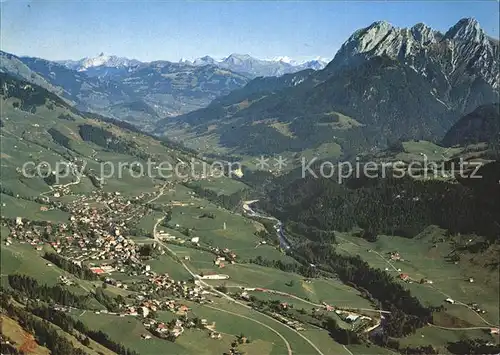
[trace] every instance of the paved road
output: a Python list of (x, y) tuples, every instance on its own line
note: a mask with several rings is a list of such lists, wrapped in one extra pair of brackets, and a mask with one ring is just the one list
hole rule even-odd
[(351, 355), (355, 355), (344, 345), (343, 344), (344, 349)]
[(433, 327), (446, 330), (489, 330), (492, 328), (490, 327), (471, 327), (455, 328), (445, 327), (439, 326), (429, 323), (426, 325)]

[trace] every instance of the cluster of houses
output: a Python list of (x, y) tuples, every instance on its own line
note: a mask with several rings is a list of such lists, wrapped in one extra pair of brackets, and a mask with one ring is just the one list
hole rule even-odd
[(395, 251), (396, 252), (389, 252), (390, 255), (390, 259), (393, 261), (404, 261), (404, 259), (400, 256), (399, 252)]
[(486, 310), (480, 308), (478, 304), (476, 303), (469, 303), (468, 306), (476, 312), (478, 313), (485, 314), (486, 312)]
[[(10, 234), (5, 243), (10, 246), (14, 240), (24, 243), (30, 243), (38, 250), (42, 250), (44, 246), (49, 246), (57, 253), (80, 266), (87, 266), (94, 274), (106, 276), (103, 280), (108, 284), (125, 289), (131, 286), (124, 282), (118, 281), (111, 277), (114, 272), (126, 273), (131, 276), (141, 275), (137, 285), (133, 285), (140, 297), (145, 297), (159, 291), (166, 291), (173, 296), (201, 303), (206, 302), (206, 294), (201, 285), (189, 284), (185, 281), (175, 281), (167, 274), (159, 275), (152, 271), (150, 265), (145, 264), (140, 260), (139, 247), (133, 240), (127, 237), (129, 231), (123, 217), (129, 213), (138, 211), (136, 207), (118, 194), (102, 193), (94, 193), (92, 197), (82, 196), (67, 205), (71, 214), (68, 223), (54, 224), (46, 222), (40, 224), (17, 217), (14, 221), (7, 219), (2, 219), (2, 224), (10, 227)], [(129, 315), (140, 314), (144, 315), (144, 304), (137, 307), (127, 308), (125, 313)], [(170, 302), (164, 305), (165, 309), (178, 311), (176, 303)], [(107, 209), (96, 209), (96, 203), (107, 204)], [(71, 281), (64, 277), (60, 282), (68, 285)]]
[[(153, 319), (145, 319), (142, 324), (153, 334), (164, 339), (173, 340), (183, 334), (185, 329), (195, 328), (208, 330), (210, 338), (215, 339), (221, 339), (221, 334), (215, 330), (215, 322), (210, 323), (205, 319), (190, 319), (186, 314), (178, 318), (174, 319), (167, 323)], [(150, 339), (149, 335), (143, 335), (143, 339)]]
[(56, 253), (60, 254), (80, 266), (84, 263), (91, 262), (94, 266), (91, 270), (98, 274), (108, 274), (115, 269), (108, 266), (113, 263), (124, 264), (140, 264), (137, 253), (138, 247), (134, 241), (127, 237), (129, 230), (126, 221), (132, 215), (139, 218), (148, 212), (147, 208), (132, 203), (122, 197), (117, 193), (94, 192), (91, 196), (81, 196), (65, 206), (70, 213), (69, 222), (54, 225), (49, 222), (41, 223), (34, 223), (17, 216), (14, 223), (3, 219), (2, 224), (10, 227), (10, 234), (6, 242), (7, 247), (15, 239), (22, 243), (29, 243), (41, 252), (44, 244), (48, 243)]
[(294, 329), (298, 331), (302, 331), (305, 330), (305, 329), (301, 323), (295, 320), (288, 319), (288, 318), (278, 313), (272, 311), (271, 316), (274, 318), (285, 324)]
[(70, 286), (74, 285), (74, 282), (70, 279), (67, 277), (63, 275), (60, 275), (58, 279), (59, 283), (66, 286)]
[[(207, 302), (206, 295), (210, 292), (204, 290), (202, 286), (196, 283), (192, 284), (185, 281), (176, 281), (170, 278), (168, 274), (156, 275), (153, 271), (154, 275), (147, 280), (147, 282), (141, 284), (139, 288), (143, 295), (149, 295), (163, 291), (175, 297), (189, 300), (194, 302), (201, 303)], [(172, 309), (171, 304), (168, 309)]]
[(335, 312), (342, 320), (349, 323), (353, 323), (359, 320), (366, 320), (371, 321), (372, 319), (370, 317), (355, 313), (351, 311), (336, 309)]

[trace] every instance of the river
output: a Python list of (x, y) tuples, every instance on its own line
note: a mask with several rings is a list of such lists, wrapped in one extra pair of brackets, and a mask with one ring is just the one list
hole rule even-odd
[(259, 201), (257, 200), (253, 200), (249, 201), (244, 201), (243, 208), (248, 215), (252, 217), (256, 217), (276, 221), (274, 227), (279, 240), (280, 246), (283, 249), (287, 250), (291, 248), (291, 246), (286, 237), (284, 233), (284, 226), (282, 222), (276, 218), (272, 216), (266, 216), (254, 211), (249, 205), (253, 204)]

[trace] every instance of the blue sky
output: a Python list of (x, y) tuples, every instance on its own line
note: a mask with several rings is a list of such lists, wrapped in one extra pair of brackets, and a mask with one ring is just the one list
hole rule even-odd
[(462, 17), (475, 17), (488, 34), (498, 38), (499, 30), (499, 0), (485, 1), (392, 1), (370, 2), (352, 1), (348, 2), (334, 1), (275, 2), (253, 1), (214, 2), (204, 1), (179, 2), (169, 1), (123, 1), (87, 0), (83, 1), (59, 0), (36, 0), (28, 1), (0, 0), (1, 12), (1, 49), (15, 54), (35, 56), (51, 59), (76, 59), (87, 56), (94, 56), (102, 52), (148, 61), (160, 59), (178, 61), (181, 57), (189, 59), (205, 55), (220, 57), (233, 53), (246, 53), (259, 58), (271, 58), (277, 56), (287, 56), (300, 60), (317, 56), (332, 58), (343, 42), (356, 30), (379, 20), (385, 20), (399, 27), (406, 27), (421, 22), (444, 32)]

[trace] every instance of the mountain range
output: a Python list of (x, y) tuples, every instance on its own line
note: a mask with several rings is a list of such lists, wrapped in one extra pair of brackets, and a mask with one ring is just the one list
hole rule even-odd
[(227, 153), (236, 154), (259, 154), (297, 152), (307, 149), (323, 149), (325, 144), (340, 147), (344, 155), (354, 153), (360, 149), (378, 149), (385, 146), (388, 140), (409, 139), (425, 139), (439, 141), (450, 127), (462, 116), (485, 104), (499, 102), (499, 41), (489, 37), (475, 19), (461, 19), (444, 34), (423, 24), (418, 24), (410, 28), (398, 28), (386, 22), (378, 22), (357, 31), (346, 40), (333, 59), (323, 70), (301, 72), (276, 78), (255, 79), (244, 87), (214, 101), (207, 108), (158, 122), (157, 131), (173, 138), (184, 139), (185, 143), (194, 147), (201, 142), (209, 142)]
[[(210, 56), (204, 56), (191, 61), (183, 59), (178, 62), (181, 64), (195, 66), (202, 66), (209, 65), (232, 71), (249, 77), (270, 76), (280, 76), (284, 74), (296, 72), (306, 69), (322, 70), (327, 64), (328, 60), (319, 57), (315, 59), (306, 61), (298, 62), (286, 57), (279, 57), (268, 60), (263, 60), (255, 58), (247, 54), (237, 54), (233, 53), (225, 58), (218, 60)], [(57, 62), (71, 69), (85, 72), (91, 76), (107, 76), (124, 70), (129, 71), (140, 65), (147, 65), (147, 63), (132, 59), (101, 53), (95, 57), (88, 57), (78, 60), (63, 60)]]
[(182, 61), (177, 63), (166, 61), (141, 62), (137, 60), (102, 54), (96, 57), (90, 57), (79, 60), (53, 61), (30, 57), (18, 57), (10, 53), (0, 52), (1, 61), (0, 70), (41, 86), (61, 96), (81, 109), (111, 116), (134, 124), (146, 130), (152, 129), (154, 122), (160, 118), (173, 116), (189, 112), (206, 106), (215, 99), (243, 86), (256, 76), (280, 75), (285, 73), (299, 71), (305, 68), (322, 69), (326, 63), (319, 60), (301, 63), (294, 63), (282, 58), (266, 61), (256, 59), (246, 55), (232, 55), (220, 62), (203, 57), (192, 62)]
[(265, 76), (280, 76), (284, 74), (292, 73), (307, 69), (320, 70), (324, 68), (328, 62), (327, 60), (320, 58), (302, 62), (296, 62), (287, 57), (280, 57), (270, 60), (260, 60), (246, 54), (232, 54), (221, 60), (217, 60), (209, 56), (205, 56), (191, 61), (182, 61), (185, 63), (196, 65), (215, 65), (221, 68), (228, 69), (235, 72), (244, 73), (254, 77)]

